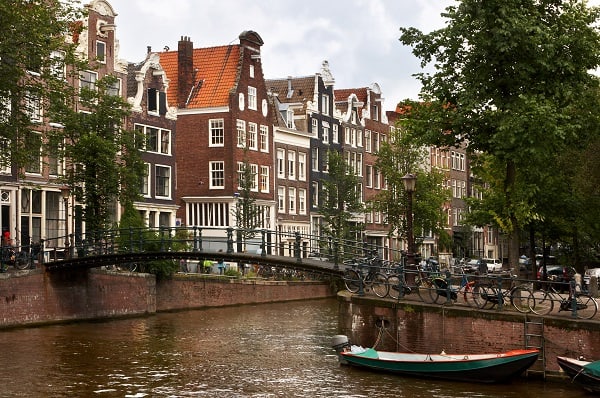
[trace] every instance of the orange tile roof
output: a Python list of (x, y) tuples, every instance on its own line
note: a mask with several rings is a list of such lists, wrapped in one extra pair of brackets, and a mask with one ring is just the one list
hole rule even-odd
[(360, 102), (366, 103), (367, 99), (367, 92), (368, 88), (364, 87), (362, 88), (346, 89), (342, 89), (334, 90), (335, 101), (346, 101), (351, 94), (355, 94)]
[[(225, 106), (229, 105), (229, 95), (236, 85), (238, 73), (238, 67), (240, 60), (240, 45), (229, 45), (206, 48), (198, 48), (193, 50), (193, 68), (197, 71), (194, 80), (195, 84), (201, 83), (188, 102), (187, 108), (199, 108)], [(160, 53), (160, 62), (169, 80), (168, 99), (169, 104), (177, 105), (178, 81), (178, 51), (170, 51)]]

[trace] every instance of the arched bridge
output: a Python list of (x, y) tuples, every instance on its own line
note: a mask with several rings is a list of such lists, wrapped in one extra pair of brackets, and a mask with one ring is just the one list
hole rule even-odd
[[(278, 268), (283, 268), (336, 276), (341, 276), (345, 267), (340, 267), (344, 258), (363, 257), (365, 252), (373, 250), (364, 246), (361, 242), (340, 242), (334, 239), (294, 233), (284, 233), (265, 230), (245, 230), (234, 228), (176, 227), (168, 228), (121, 229), (101, 231), (78, 236), (74, 234), (10, 248), (15, 252), (17, 259), (13, 261), (21, 265), (25, 262), (42, 264), (47, 271), (84, 269), (107, 266), (125, 266), (133, 264), (144, 264), (159, 260), (171, 260), (196, 261), (201, 264), (205, 259), (217, 262), (221, 260), (228, 263), (257, 265)], [(6, 254), (2, 260), (8, 262)]]

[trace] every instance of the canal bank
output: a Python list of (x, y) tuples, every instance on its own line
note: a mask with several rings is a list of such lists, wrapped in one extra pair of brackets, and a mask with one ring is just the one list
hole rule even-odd
[(159, 312), (252, 304), (257, 304), (332, 297), (336, 294), (329, 282), (311, 281), (272, 281), (261, 279), (241, 279), (225, 276), (201, 274), (177, 274), (168, 279), (157, 281), (154, 275), (139, 273), (127, 273), (95, 269), (48, 273), (40, 269), (36, 269), (0, 275), (0, 328), (38, 325), (81, 320), (104, 319), (152, 314)]
[(507, 310), (475, 310), (469, 307), (433, 305), (407, 300), (399, 301), (368, 296), (353, 295), (346, 291), (338, 292), (339, 313), (338, 326), (341, 334), (347, 335), (351, 343), (368, 347), (375, 345), (378, 350), (429, 353), (455, 353), (462, 354), (504, 351), (529, 347), (539, 347), (542, 353), (538, 362), (528, 371), (528, 375), (552, 377), (560, 376), (559, 367), (556, 361), (557, 356), (577, 357), (582, 356), (592, 360), (600, 358), (600, 340), (598, 336), (600, 322), (596, 320), (583, 320), (553, 316), (538, 317)]

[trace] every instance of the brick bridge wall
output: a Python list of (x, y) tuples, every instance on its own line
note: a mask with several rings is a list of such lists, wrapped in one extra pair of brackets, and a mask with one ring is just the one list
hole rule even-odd
[(156, 313), (160, 311), (179, 310), (208, 307), (260, 303), (330, 297), (334, 297), (335, 293), (328, 283), (312, 282), (274, 282), (230, 279), (225, 277), (217, 277), (213, 278), (202, 275), (176, 275), (173, 279), (157, 282), (153, 275), (135, 273), (129, 274), (99, 270), (86, 270), (46, 273), (39, 269), (8, 274), (0, 274), (0, 328), (29, 325), (34, 325), (79, 320), (133, 316)]
[[(504, 351), (525, 348), (525, 336), (527, 327), (527, 334), (543, 334), (545, 349), (545, 370), (551, 374), (560, 370), (555, 356), (584, 357), (589, 360), (600, 358), (600, 321), (572, 319), (568, 316), (543, 317), (543, 332), (539, 324), (541, 317), (533, 317), (507, 310), (503, 311), (487, 310), (475, 311), (468, 307), (430, 305), (419, 302), (385, 300), (367, 296), (352, 296), (346, 291), (338, 293), (339, 311), (339, 330), (341, 334), (347, 335), (351, 343), (368, 347), (373, 346), (380, 334), (378, 325), (385, 325), (377, 350), (431, 353), (443, 352), (462, 354)], [(543, 360), (531, 367), (532, 374), (543, 370)], [(530, 345), (541, 346), (541, 339), (530, 337)], [(526, 321), (538, 323), (526, 325)]]

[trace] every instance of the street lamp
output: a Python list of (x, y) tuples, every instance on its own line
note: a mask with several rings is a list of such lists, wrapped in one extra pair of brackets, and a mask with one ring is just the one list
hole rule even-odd
[(70, 258), (70, 247), (69, 226), (68, 207), (68, 203), (70, 195), (70, 189), (67, 185), (60, 188), (61, 196), (63, 200), (64, 204), (65, 218), (65, 258), (66, 259)]
[(406, 212), (407, 226), (407, 246), (408, 251), (407, 256), (407, 265), (414, 265), (416, 252), (415, 247), (413, 225), (413, 194), (415, 190), (416, 182), (416, 175), (408, 173), (402, 179), (407, 196), (407, 208)]

